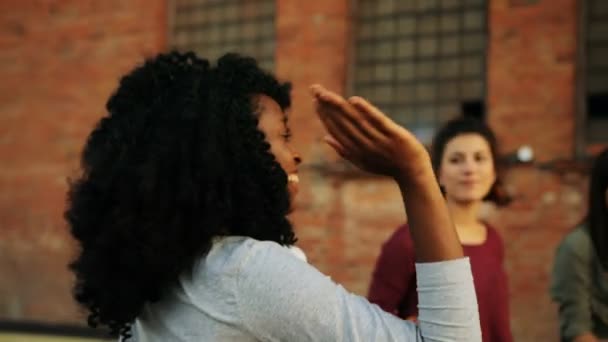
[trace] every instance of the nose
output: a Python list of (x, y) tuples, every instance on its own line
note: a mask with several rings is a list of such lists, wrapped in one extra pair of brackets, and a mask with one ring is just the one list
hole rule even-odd
[(293, 158), (296, 164), (297, 165), (301, 164), (302, 160), (301, 156), (297, 153), (294, 153), (293, 156)]
[(467, 174), (473, 173), (476, 167), (476, 165), (475, 161), (471, 159), (467, 159), (463, 164), (463, 171)]

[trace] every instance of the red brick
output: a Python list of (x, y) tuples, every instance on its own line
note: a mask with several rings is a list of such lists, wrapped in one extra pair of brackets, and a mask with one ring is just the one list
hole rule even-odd
[(93, 124), (104, 112), (104, 104), (122, 74), (145, 56), (153, 54), (163, 48), (166, 37), (166, 5), (164, 0), (142, 1), (73, 1), (1, 1), (0, 6), (0, 25), (9, 29), (0, 33), (0, 72), (4, 79), (0, 86), (0, 193), (0, 315), (0, 319), (20, 319), (69, 322), (82, 320), (70, 296), (72, 278), (67, 269), (67, 264), (74, 254), (74, 247), (63, 220), (67, 177), (74, 172), (82, 145)]
[[(7, 29), (0, 34), (0, 140), (0, 244), (0, 318), (76, 321), (80, 318), (69, 297), (70, 276), (64, 267), (74, 252), (62, 218), (66, 176), (74, 172), (82, 142), (97, 118), (104, 112), (103, 106), (121, 74), (145, 57), (166, 46), (166, 1), (21, 1), (0, 1), (0, 25)], [(307, 86), (317, 82), (344, 94), (346, 88), (352, 26), (349, 1), (277, 1), (277, 75), (294, 83), (292, 121), (295, 148), (305, 157), (301, 173), (302, 189), (291, 219), (310, 262), (350, 290), (365, 295), (375, 260), (383, 242), (405, 218), (398, 189), (389, 180), (334, 172), (338, 158), (321, 140), (324, 132), (313, 110)], [(540, 161), (572, 157), (574, 142), (574, 87), (576, 47), (576, 0), (535, 1), (491, 0), (489, 17), (490, 39), (488, 61), (488, 119), (503, 144), (502, 151), (510, 152), (522, 144), (531, 145)], [(533, 167), (516, 167), (507, 171), (504, 183), (515, 196), (515, 202), (506, 209), (488, 209), (488, 219), (505, 238), (506, 264), (510, 279), (513, 330), (516, 341), (557, 341), (556, 309), (547, 292), (554, 249), (561, 237), (579, 221), (585, 212), (586, 176), (541, 170)], [(591, 152), (604, 146), (592, 146)]]

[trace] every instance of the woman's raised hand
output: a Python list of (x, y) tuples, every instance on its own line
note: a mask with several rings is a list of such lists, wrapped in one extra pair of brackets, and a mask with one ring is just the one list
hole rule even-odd
[(324, 140), (335, 149), (338, 154), (360, 168), (366, 171), (396, 178), (416, 176), (418, 173), (430, 170), (429, 156), (425, 148), (412, 133), (394, 122), (376, 107), (363, 98), (357, 96), (346, 99), (320, 85), (314, 85), (310, 87), (314, 98), (317, 113), (329, 133)]

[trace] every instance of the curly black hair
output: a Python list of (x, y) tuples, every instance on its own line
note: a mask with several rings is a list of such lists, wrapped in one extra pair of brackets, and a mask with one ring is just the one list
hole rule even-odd
[(192, 267), (197, 258), (205, 257), (215, 236), (238, 235), (290, 245), (297, 240), (287, 216), (290, 207), (286, 173), (276, 161), (262, 132), (257, 128), (259, 111), (257, 95), (267, 95), (277, 102), (284, 111), (290, 106), (290, 84), (278, 82), (274, 76), (260, 69), (254, 59), (234, 54), (223, 55), (215, 66), (191, 53), (170, 52), (148, 60), (121, 79), (119, 86), (106, 105), (108, 114), (100, 120), (86, 142), (81, 159), (82, 175), (71, 182), (65, 216), (73, 237), (80, 243), (80, 253), (69, 266), (75, 275), (74, 297), (88, 312), (88, 325), (108, 327), (111, 335), (129, 339), (131, 324), (141, 312), (145, 303), (158, 301), (164, 291), (177, 282), (179, 274)]

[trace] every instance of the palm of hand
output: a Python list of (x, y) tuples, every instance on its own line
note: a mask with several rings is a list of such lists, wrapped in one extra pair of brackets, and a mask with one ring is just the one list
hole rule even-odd
[(387, 176), (396, 177), (404, 173), (413, 174), (421, 163), (425, 163), (429, 158), (425, 148), (409, 131), (393, 122), (383, 113), (364, 99), (359, 97), (353, 97), (348, 100), (320, 86), (313, 86), (312, 91), (316, 101), (316, 109), (322, 122), (330, 134), (325, 140), (343, 157), (358, 167), (366, 171)]

